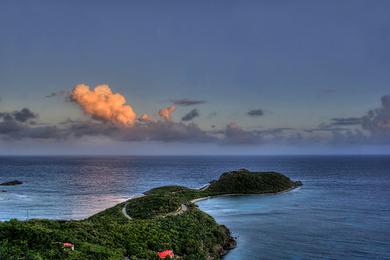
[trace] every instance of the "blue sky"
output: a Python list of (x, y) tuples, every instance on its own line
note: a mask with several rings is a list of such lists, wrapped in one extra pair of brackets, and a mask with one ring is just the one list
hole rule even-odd
[[(192, 120), (203, 131), (223, 131), (231, 123), (245, 131), (285, 128), (294, 128), (294, 134), (330, 123), (333, 118), (363, 117), (372, 109), (381, 108), (381, 98), (390, 94), (390, 15), (390, 2), (385, 1), (8, 1), (0, 1), (0, 113), (12, 113), (26, 107), (40, 116), (34, 122), (52, 126), (67, 120), (88, 120), (79, 107), (62, 96), (46, 98), (52, 92), (71, 91), (75, 84), (85, 83), (91, 86), (103, 83), (109, 84), (112, 90), (125, 96), (137, 113), (155, 113), (162, 107), (170, 105), (172, 99), (204, 100), (208, 103), (190, 107), (178, 107), (173, 116), (176, 123), (192, 109), (197, 109), (200, 115)], [(385, 152), (390, 130), (381, 122), (381, 137), (371, 141), (356, 137), (361, 141), (346, 142), (345, 148), (333, 147), (334, 151), (356, 151), (356, 146), (375, 145), (367, 150)], [(315, 143), (315, 151), (328, 150), (333, 145), (322, 141), (322, 137), (310, 137), (310, 141), (294, 142), (287, 141), (283, 146), (300, 146)], [(20, 149), (13, 139), (3, 133), (3, 146), (14, 147), (17, 154)], [(71, 152), (73, 146), (66, 141), (56, 139), (43, 141), (54, 147), (66, 142)], [(201, 144), (187, 144), (179, 151), (171, 144), (170, 152), (193, 150)], [(27, 135), (25, 142), (38, 142), (37, 149), (43, 152), (47, 149), (41, 140), (29, 140)], [(255, 117), (247, 116), (249, 110), (263, 110), (263, 115)], [(96, 141), (85, 140), (87, 154)], [(250, 150), (263, 152), (263, 141)], [(215, 153), (226, 151), (226, 147), (216, 144)], [(365, 127), (366, 135), (375, 135), (378, 131)], [(380, 119), (385, 123), (388, 119), (385, 107)], [(154, 143), (144, 147), (160, 147), (166, 144)], [(232, 153), (240, 153), (242, 148), (232, 147)], [(109, 143), (114, 151), (118, 146), (117, 141)], [(183, 139), (176, 145), (182, 147)]]

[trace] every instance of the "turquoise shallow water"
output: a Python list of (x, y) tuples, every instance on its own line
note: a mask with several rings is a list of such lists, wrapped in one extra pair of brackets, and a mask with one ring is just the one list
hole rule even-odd
[(199, 202), (201, 208), (216, 218), (218, 222), (226, 224), (238, 238), (238, 247), (227, 254), (226, 259), (384, 259), (390, 259), (390, 156), (289, 156), (265, 157), (243, 156), (241, 157), (0, 157), (0, 182), (15, 179), (23, 181), (23, 185), (0, 188), (8, 191), (0, 194), (0, 220), (29, 218), (78, 219), (88, 216), (153, 187), (171, 184), (178, 184), (196, 188), (219, 176), (222, 172), (234, 169), (245, 168), (252, 170), (269, 170), (280, 171), (295, 180), (301, 180), (304, 185), (300, 188), (290, 192), (276, 195), (223, 197)]

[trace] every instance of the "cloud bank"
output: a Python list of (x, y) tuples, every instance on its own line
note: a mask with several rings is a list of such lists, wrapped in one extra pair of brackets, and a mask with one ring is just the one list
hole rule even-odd
[[(249, 129), (243, 127), (236, 123), (228, 123), (225, 127), (219, 128), (213, 125), (212, 130), (204, 130), (194, 123), (187, 123), (200, 115), (198, 109), (193, 109), (182, 117), (180, 122), (173, 122), (172, 115), (176, 109), (175, 103), (159, 110), (158, 114), (161, 118), (154, 118), (148, 114), (142, 114), (138, 118), (131, 105), (127, 103), (123, 95), (113, 92), (108, 85), (99, 85), (92, 89), (84, 84), (77, 84), (69, 95), (71, 101), (81, 107), (89, 119), (75, 121), (70, 119), (58, 124), (51, 125), (39, 121), (39, 115), (27, 108), (13, 111), (0, 113), (0, 139), (5, 140), (40, 139), (45, 140), (76, 140), (87, 137), (103, 137), (118, 141), (129, 142), (155, 142), (210, 143), (225, 145), (245, 145), (278, 144), (296, 145), (307, 144), (331, 144), (335, 145), (346, 144), (390, 144), (390, 95), (386, 95), (381, 98), (380, 107), (369, 111), (360, 117), (335, 117), (315, 128), (307, 129), (277, 128), (264, 128), (260, 127)], [(248, 112), (248, 116), (263, 116), (263, 110), (255, 109)]]

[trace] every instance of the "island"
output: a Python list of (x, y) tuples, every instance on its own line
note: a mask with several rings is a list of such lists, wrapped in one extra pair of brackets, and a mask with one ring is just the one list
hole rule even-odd
[(12, 180), (14, 181), (9, 181), (1, 183), (0, 182), (0, 186), (12, 186), (19, 185), (23, 184), (23, 182), (18, 180)]
[(177, 259), (218, 259), (236, 245), (235, 241), (227, 227), (220, 225), (210, 216), (201, 210), (194, 204), (197, 200), (222, 195), (262, 194), (284, 192), (303, 184), (290, 180), (287, 176), (274, 172), (251, 172), (245, 169), (235, 171), (227, 172), (201, 189), (193, 189), (181, 186), (165, 186), (152, 189), (146, 192), (142, 196), (126, 201), (83, 220), (55, 220), (35, 219), (26, 221), (12, 220), (0, 223), (0, 259), (158, 259), (173, 256)]

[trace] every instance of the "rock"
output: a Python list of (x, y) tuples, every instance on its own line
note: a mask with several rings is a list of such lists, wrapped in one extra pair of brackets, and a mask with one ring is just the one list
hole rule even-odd
[(225, 254), (230, 250), (234, 249), (237, 245), (237, 244), (236, 240), (232, 237), (230, 237), (230, 238), (226, 240), (224, 246), (223, 245), (224, 250), (224, 254)]
[(229, 251), (229, 250), (234, 249), (237, 245), (237, 243), (235, 239), (231, 234), (230, 230), (224, 225), (220, 225), (221, 227), (224, 231), (227, 236), (227, 238), (224, 242), (221, 249), (220, 250), (220, 255), (222, 256), (226, 255)]
[(9, 186), (20, 185), (24, 183), (18, 180), (14, 180), (12, 181), (11, 181), (0, 183), (1, 186)]
[(295, 181), (295, 183), (294, 183), (296, 187), (301, 186), (303, 185), (301, 181)]

